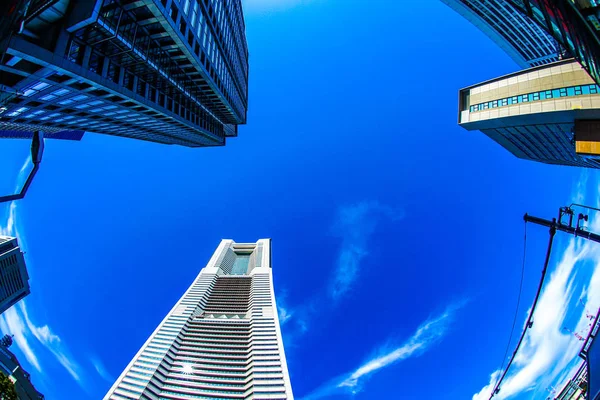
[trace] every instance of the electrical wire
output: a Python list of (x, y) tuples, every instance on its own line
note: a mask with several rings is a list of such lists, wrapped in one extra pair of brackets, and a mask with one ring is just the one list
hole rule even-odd
[(540, 281), (532, 306), (529, 312), (528, 318), (515, 349), (508, 364), (507, 365), (489, 397), (490, 400), (499, 392), (500, 386), (515, 358), (526, 334), (527, 330), (533, 326), (533, 317), (542, 289), (547, 271), (552, 249), (553, 241), (556, 231), (556, 219), (553, 219), (550, 226), (550, 237)]
[[(518, 318), (518, 314), (522, 293), (523, 284), (526, 261), (527, 239), (527, 224), (528, 223), (524, 222), (524, 239), (523, 252), (521, 273), (519, 289), (517, 301), (511, 330), (510, 334), (502, 361), (501, 367), (499, 371), (504, 371), (504, 365), (506, 361), (507, 355), (509, 351), (516, 324)], [(499, 376), (498, 380), (497, 385), (499, 382), (500, 378)]]

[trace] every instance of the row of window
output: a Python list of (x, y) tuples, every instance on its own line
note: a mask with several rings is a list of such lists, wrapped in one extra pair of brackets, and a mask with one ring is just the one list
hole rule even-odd
[[(157, 88), (158, 84), (153, 82), (148, 82), (139, 78), (136, 80), (133, 72), (116, 64), (112, 59), (108, 59), (108, 67), (104, 62), (104, 56), (94, 50), (91, 53), (88, 68), (92, 71), (99, 75), (107, 78), (127, 89), (164, 108), (192, 123), (220, 136), (222, 136), (222, 126), (212, 115), (197, 104), (191, 104), (191, 101), (183, 96), (184, 91), (171, 97), (162, 90)], [(83, 62), (85, 45), (77, 39), (73, 38), (65, 56), (69, 60), (79, 65), (83, 65)], [(163, 84), (169, 83), (173, 84), (169, 78)], [(160, 65), (157, 61), (154, 65)], [(180, 85), (175, 85), (180, 89)]]
[[(190, 9), (190, 0), (184, 0), (184, 15), (188, 14), (189, 10), (192, 10), (192, 15), (190, 21), (191, 25), (188, 31), (186, 22), (182, 17), (178, 18), (179, 12), (177, 5), (174, 1), (168, 11), (169, 16), (175, 24), (179, 26), (179, 30), (187, 41), (201, 61), (204, 63), (212, 78), (231, 104), (240, 112), (242, 106), (238, 92), (234, 88), (233, 81), (225, 65), (225, 61), (218, 50), (218, 45), (204, 18), (203, 14), (198, 8), (198, 2), (194, 1), (194, 7)], [(239, 66), (238, 60), (229, 53), (229, 57), (236, 66)], [(199, 15), (197, 29), (193, 26), (196, 19), (196, 15)], [(230, 44), (225, 42), (223, 46), (227, 51)], [(194, 47), (194, 35), (198, 39)], [(231, 94), (234, 98), (234, 102), (231, 101)], [(200, 51), (200, 44), (202, 44), (202, 51)], [(210, 61), (210, 65), (205, 61)]]
[(482, 111), (488, 109), (523, 103), (543, 100), (564, 97), (569, 97), (583, 95), (598, 94), (600, 91), (599, 85), (592, 84), (588, 85), (581, 85), (561, 88), (541, 91), (509, 97), (473, 105), (470, 106), (470, 112)]

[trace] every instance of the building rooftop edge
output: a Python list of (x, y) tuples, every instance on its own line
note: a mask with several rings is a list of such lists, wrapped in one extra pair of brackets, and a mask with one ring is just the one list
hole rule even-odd
[(460, 89), (459, 92), (462, 92), (480, 86), (502, 80), (521, 75), (538, 70), (540, 70), (562, 65), (577, 62), (577, 60), (573, 58), (569, 58), (567, 59), (561, 60), (543, 65), (520, 70), (515, 72), (504, 75), (474, 84)]

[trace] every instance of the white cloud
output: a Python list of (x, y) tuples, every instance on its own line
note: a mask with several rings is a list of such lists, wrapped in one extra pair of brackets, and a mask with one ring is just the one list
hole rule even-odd
[(99, 358), (95, 357), (91, 357), (90, 359), (94, 367), (100, 376), (105, 380), (110, 383), (113, 383), (115, 380), (108, 372)]
[(472, 400), (488, 400), (491, 393), (498, 381), (502, 373), (502, 370), (497, 370), (490, 375), (490, 380), (488, 385), (484, 386), (480, 392), (473, 395)]
[(288, 311), (287, 309), (283, 307), (278, 305), (277, 310), (278, 308), (278, 313), (279, 321), (281, 326), (285, 325), (288, 320), (292, 317), (293, 313)]
[(342, 239), (342, 244), (337, 259), (334, 274), (330, 288), (330, 294), (334, 299), (338, 299), (349, 291), (357, 278), (359, 273), (361, 262), (368, 253), (368, 241), (375, 231), (379, 223), (384, 219), (396, 221), (404, 217), (402, 212), (374, 201), (364, 201), (353, 205), (340, 208), (338, 212), (338, 217), (333, 227), (334, 234)]
[[(495, 400), (506, 399), (527, 393), (527, 398), (543, 398), (555, 388), (560, 389), (569, 376), (566, 372), (573, 373), (581, 362), (578, 356), (582, 343), (571, 333), (563, 328), (567, 327), (574, 332), (586, 334), (589, 322), (586, 318), (586, 310), (597, 310), (600, 305), (600, 250), (598, 244), (578, 238), (571, 237), (558, 262), (549, 266), (549, 271), (533, 317), (533, 325), (527, 332), (514, 362), (500, 387), (499, 393), (494, 396)], [(473, 400), (488, 399), (499, 377), (499, 370), (492, 374), (490, 383), (473, 396)], [(577, 193), (573, 196), (576, 202), (585, 203), (585, 188), (588, 174), (584, 174), (578, 186)], [(585, 272), (586, 263), (592, 264), (593, 272), (591, 279), (587, 278)], [(600, 215), (591, 222), (592, 227), (600, 227)], [(560, 253), (561, 249), (555, 244), (553, 250), (554, 260)]]
[(362, 365), (352, 372), (341, 376), (332, 380), (307, 396), (302, 400), (314, 400), (338, 394), (355, 394), (361, 391), (365, 381), (372, 375), (378, 371), (408, 358), (419, 356), (441, 340), (447, 333), (456, 311), (465, 305), (466, 301), (450, 305), (441, 315), (427, 320), (420, 325), (412, 336), (401, 345), (390, 350), (387, 346), (376, 353), (377, 355)]
[[(38, 371), (42, 372), (40, 361), (33, 348), (40, 344), (50, 351), (56, 359), (79, 384), (83, 387), (80, 367), (74, 360), (69, 351), (58, 335), (54, 334), (48, 325), (38, 326), (33, 323), (29, 316), (26, 306), (26, 300), (23, 300), (0, 315), (0, 327), (3, 333), (14, 335), (14, 342), (23, 353), (30, 364)], [(13, 201), (9, 206), (7, 216), (7, 221), (4, 227), (0, 227), (0, 235), (16, 236), (22, 249), (25, 241), (18, 223), (17, 210), (17, 202)], [(32, 162), (29, 156), (19, 171), (18, 182), (23, 181), (27, 167)], [(21, 184), (16, 184), (15, 192), (21, 189)], [(27, 267), (31, 269), (29, 262)]]
[(37, 370), (41, 372), (41, 367), (39, 361), (32, 348), (27, 336), (27, 332), (23, 321), (18, 314), (16, 307), (11, 307), (0, 316), (0, 329), (2, 330), (2, 334), (9, 334), (14, 335), (13, 339), (15, 344), (16, 344), (25, 356), (28, 362)]
[(24, 302), (23, 301), (18, 304), (18, 308), (21, 312), (21, 316), (30, 332), (38, 341), (52, 353), (59, 362), (77, 382), (81, 382), (81, 368), (74, 360), (66, 346), (61, 341), (60, 337), (53, 333), (47, 324), (40, 327), (35, 325), (30, 319)]
[[(17, 207), (17, 202), (13, 201), (8, 205), (8, 210), (7, 221), (4, 227), (0, 226), (0, 235), (9, 236), (18, 236), (18, 227), (16, 223)], [(31, 155), (25, 161), (19, 172), (17, 179), (17, 183), (15, 187), (15, 193), (20, 191), (22, 183), (25, 177), (25, 171), (27, 167), (31, 162)], [(22, 247), (21, 239), (19, 237), (19, 241)]]

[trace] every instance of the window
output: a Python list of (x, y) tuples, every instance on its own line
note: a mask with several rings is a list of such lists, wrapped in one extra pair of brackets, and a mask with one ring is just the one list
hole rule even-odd
[(83, 46), (74, 40), (72, 40), (68, 49), (67, 58), (69, 60), (77, 64), (81, 65), (83, 53)]

